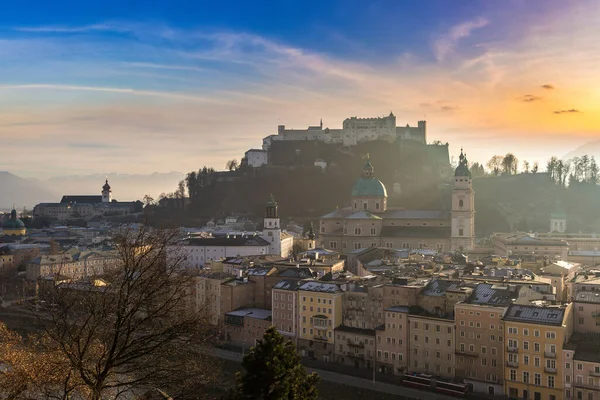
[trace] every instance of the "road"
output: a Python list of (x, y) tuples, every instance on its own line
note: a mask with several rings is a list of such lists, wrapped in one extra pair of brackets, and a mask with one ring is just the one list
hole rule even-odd
[[(370, 380), (319, 369), (307, 368), (308, 372), (315, 372), (320, 376), (322, 380), (354, 387), (401, 396), (405, 398), (420, 400), (454, 400), (456, 398), (435, 393), (427, 392), (401, 386), (386, 383), (376, 382), (374, 383)], [(214, 349), (214, 355), (219, 358), (231, 361), (238, 362), (242, 362), (242, 357), (241, 353), (220, 349)]]

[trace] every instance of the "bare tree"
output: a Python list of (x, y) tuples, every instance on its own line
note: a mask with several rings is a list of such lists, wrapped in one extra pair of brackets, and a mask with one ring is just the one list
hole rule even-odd
[(523, 162), (523, 169), (524, 173), (529, 174), (530, 172), (530, 165), (529, 161), (525, 160)]
[(502, 165), (503, 160), (503, 156), (495, 155), (488, 161), (486, 165), (493, 175), (498, 176), (500, 173)]
[(226, 169), (227, 169), (230, 171), (236, 170), (238, 167), (238, 161), (234, 159), (227, 161), (226, 165)]
[(511, 153), (507, 153), (502, 160), (502, 165), (503, 173), (506, 175), (512, 175), (517, 173), (518, 167), (518, 159)]
[[(203, 304), (196, 304), (189, 294), (195, 280), (181, 268), (184, 257), (172, 246), (179, 233), (175, 231), (142, 229), (137, 232), (128, 231), (120, 232), (115, 238), (120, 263), (99, 279), (88, 283), (69, 283), (60, 285), (53, 292), (52, 300), (58, 308), (49, 315), (39, 317), (45, 332), (37, 339), (20, 345), (12, 338), (12, 358), (2, 353), (4, 346), (0, 349), (0, 359), (10, 361), (7, 370), (21, 373), (11, 376), (0, 375), (0, 388), (7, 379), (41, 374), (40, 380), (20, 379), (14, 390), (13, 399), (26, 398), (33, 392), (39, 393), (37, 398), (44, 397), (62, 398), (77, 397), (94, 400), (136, 395), (150, 388), (160, 389), (175, 396), (180, 396), (189, 391), (196, 391), (215, 377), (214, 361), (207, 354), (207, 349), (214, 336)], [(47, 366), (52, 359), (52, 369)]]

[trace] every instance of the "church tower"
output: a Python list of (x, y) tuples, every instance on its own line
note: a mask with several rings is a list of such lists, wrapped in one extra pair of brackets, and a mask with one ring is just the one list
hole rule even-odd
[(563, 208), (562, 203), (558, 198), (555, 204), (554, 209), (551, 214), (550, 221), (550, 232), (565, 233), (567, 229), (567, 216)]
[(461, 153), (459, 159), (459, 164), (455, 170), (454, 185), (452, 196), (451, 223), (451, 246), (452, 250), (469, 250), (474, 248), (475, 237), (474, 226), (475, 217), (474, 196), (474, 192), (472, 188), (472, 176), (468, 166), (468, 161), (461, 148)]
[(108, 185), (108, 180), (106, 179), (105, 183), (102, 188), (102, 202), (105, 203), (110, 203), (112, 199), (111, 198), (111, 188), (109, 184)]
[(282, 233), (280, 225), (280, 220), (278, 210), (278, 205), (271, 193), (270, 199), (266, 206), (262, 238), (270, 243), (270, 254), (281, 255), (281, 241)]

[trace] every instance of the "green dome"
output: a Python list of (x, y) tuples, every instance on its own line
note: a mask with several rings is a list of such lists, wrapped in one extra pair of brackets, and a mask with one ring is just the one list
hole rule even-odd
[(19, 219), (18, 220), (16, 210), (12, 210), (10, 218), (6, 221), (5, 221), (3, 225), (3, 229), (13, 229), (11, 230), (18, 229), (16, 230), (21, 229), (25, 227), (24, 223)]
[(469, 169), (466, 154), (463, 154), (463, 150), (461, 148), (461, 153), (459, 157), (459, 164), (455, 170), (455, 177), (467, 177), (472, 178), (472, 175)]
[(352, 190), (352, 197), (387, 197), (387, 192), (385, 187), (383, 183), (377, 179), (373, 178), (367, 178), (363, 177), (358, 180), (355, 184)]

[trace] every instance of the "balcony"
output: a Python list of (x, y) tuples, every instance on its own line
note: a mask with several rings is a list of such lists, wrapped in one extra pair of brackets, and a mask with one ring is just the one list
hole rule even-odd
[(600, 311), (595, 311), (593, 312), (592, 313), (592, 317), (600, 317)]
[(556, 353), (552, 352), (545, 352), (544, 354), (546, 358), (556, 358)]
[(512, 353), (518, 353), (518, 348), (516, 347), (512, 347), (508, 346), (507, 348), (507, 352)]
[(553, 374), (557, 373), (557, 369), (556, 368), (546, 367), (548, 366), (544, 367), (544, 371), (547, 373), (549, 373)]
[(589, 373), (590, 376), (599, 377), (600, 377), (600, 371), (597, 372), (593, 370), (590, 370)]
[(479, 353), (478, 353), (474, 351), (473, 352), (466, 350), (456, 350), (455, 353), (457, 355), (471, 357), (479, 357)]
[(507, 367), (511, 367), (516, 368), (518, 367), (518, 362), (514, 361), (507, 361), (506, 363)]
[(314, 338), (314, 340), (323, 342), (327, 342), (329, 340), (325, 337), (323, 337), (321, 336), (315, 335)]
[(575, 388), (586, 389), (591, 390), (600, 391), (600, 387), (596, 385), (592, 385), (588, 383), (578, 382), (573, 383), (573, 385)]
[(349, 339), (348, 338), (347, 345), (351, 347), (364, 348), (365, 346), (364, 342), (359, 342), (357, 343)]

